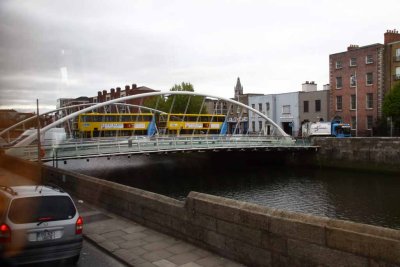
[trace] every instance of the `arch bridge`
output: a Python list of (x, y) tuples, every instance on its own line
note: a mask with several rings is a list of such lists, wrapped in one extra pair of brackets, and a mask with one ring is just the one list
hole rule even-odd
[[(51, 116), (52, 120), (46, 123), (39, 129), (31, 129), (26, 131), (17, 138), (11, 138), (10, 132), (37, 118), (32, 117), (16, 124), (0, 132), (5, 153), (33, 161), (54, 161), (79, 158), (88, 158), (105, 156), (158, 153), (162, 153), (218, 151), (225, 150), (229, 151), (238, 150), (294, 151), (312, 149), (317, 149), (304, 142), (297, 142), (287, 134), (271, 119), (261, 112), (235, 100), (201, 93), (184, 91), (169, 91), (165, 92), (153, 92), (127, 96), (100, 103), (91, 103), (65, 107), (40, 114), (40, 117)], [(259, 131), (249, 129), (248, 120), (251, 116), (263, 122), (264, 127)], [(226, 109), (218, 109), (221, 103), (225, 103)], [(125, 102), (132, 101), (141, 104), (136, 105)]]

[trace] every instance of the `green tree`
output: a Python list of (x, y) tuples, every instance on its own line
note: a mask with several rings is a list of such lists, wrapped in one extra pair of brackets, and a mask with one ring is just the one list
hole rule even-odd
[(151, 97), (148, 97), (144, 99), (143, 104), (144, 106), (162, 111), (167, 112), (166, 101), (165, 97), (163, 96), (155, 96)]
[(385, 97), (383, 103), (382, 110), (385, 116), (388, 117), (392, 117), (392, 120), (397, 123), (400, 123), (400, 83), (397, 83), (389, 92)]
[[(176, 95), (172, 95), (167, 98), (165, 107), (167, 108), (166, 112), (177, 113), (185, 113), (185, 109), (187, 114), (192, 114), (205, 113), (206, 109), (204, 104), (200, 112), (203, 101), (203, 96), (196, 96)], [(193, 84), (189, 83), (182, 82), (181, 84), (175, 84), (169, 91), (185, 91), (194, 92)]]

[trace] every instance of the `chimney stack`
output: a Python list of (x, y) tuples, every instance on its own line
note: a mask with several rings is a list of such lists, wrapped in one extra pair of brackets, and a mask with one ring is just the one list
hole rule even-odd
[(384, 44), (392, 43), (393, 42), (400, 41), (400, 35), (396, 29), (392, 30), (387, 30), (387, 31), (384, 35)]
[(354, 50), (359, 48), (359, 45), (356, 45), (350, 44), (347, 49), (347, 51), (349, 51)]
[(310, 81), (306, 81), (306, 82), (302, 84), (302, 91), (305, 92), (317, 91), (317, 85), (314, 81), (308, 82)]
[(129, 85), (125, 85), (125, 91), (126, 95), (130, 95), (130, 89)]

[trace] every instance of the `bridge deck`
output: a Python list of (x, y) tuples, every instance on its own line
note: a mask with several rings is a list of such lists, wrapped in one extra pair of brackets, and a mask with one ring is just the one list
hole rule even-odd
[[(115, 155), (161, 153), (177, 152), (198, 151), (244, 150), (290, 151), (316, 149), (319, 147), (312, 146), (304, 140), (296, 142), (294, 140), (263, 137), (254, 137), (250, 136), (236, 137), (218, 136), (212, 137), (208, 136), (204, 137), (197, 137), (149, 138), (144, 137), (132, 139), (111, 139), (83, 140), (74, 140), (65, 143), (54, 145), (47, 145), (41, 146), (45, 153), (43, 159), (45, 161), (79, 158), (85, 158), (107, 156)], [(28, 160), (37, 160), (37, 147), (33, 146), (14, 148), (10, 149), (10, 154), (14, 154)]]

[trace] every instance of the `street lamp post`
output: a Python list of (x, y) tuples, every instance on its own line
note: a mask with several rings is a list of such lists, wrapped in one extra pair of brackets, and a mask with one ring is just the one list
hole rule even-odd
[(36, 102), (37, 104), (37, 144), (38, 162), (40, 166), (41, 164), (41, 147), (40, 128), (40, 124), (39, 107), (39, 102), (38, 98)]

